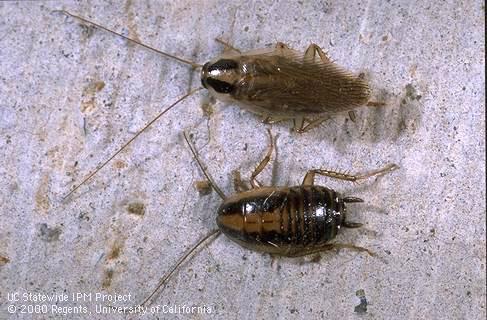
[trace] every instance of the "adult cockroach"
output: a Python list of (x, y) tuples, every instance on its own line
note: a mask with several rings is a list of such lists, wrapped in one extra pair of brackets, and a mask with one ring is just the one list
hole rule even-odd
[[(56, 11), (116, 35), (160, 54), (196, 68), (201, 68), (201, 83), (215, 98), (235, 104), (261, 116), (264, 123), (273, 123), (291, 119), (294, 123), (294, 131), (304, 132), (318, 125), (335, 113), (348, 111), (353, 119), (353, 109), (363, 105), (378, 106), (382, 103), (370, 102), (370, 90), (365, 80), (359, 76), (355, 76), (331, 61), (324, 51), (315, 44), (311, 44), (304, 53), (291, 49), (280, 42), (273, 48), (242, 52), (219, 39), (216, 39), (225, 46), (226, 52), (203, 65), (163, 52), (66, 11)], [(138, 136), (163, 115), (184, 99), (203, 88), (197, 88), (192, 90), (163, 111), (145, 126), (108, 159), (100, 165), (69, 193), (66, 198), (93, 176)]]
[(222, 233), (240, 245), (248, 249), (287, 257), (298, 257), (328, 250), (346, 248), (364, 252), (373, 255), (368, 249), (351, 244), (337, 243), (329, 243), (335, 238), (341, 227), (350, 228), (358, 228), (363, 224), (347, 221), (346, 203), (363, 202), (361, 198), (348, 196), (344, 197), (334, 190), (314, 184), (315, 174), (353, 182), (388, 173), (398, 168), (396, 164), (390, 164), (382, 168), (366, 174), (353, 175), (322, 169), (312, 169), (307, 172), (301, 185), (289, 187), (264, 186), (256, 179), (270, 160), (275, 143), (269, 129), (270, 144), (266, 155), (251, 174), (250, 181), (250, 188), (237, 177), (235, 185), (235, 194), (227, 197), (213, 181), (199, 159), (196, 151), (185, 133), (184, 137), (194, 157), (203, 173), (213, 188), (223, 200), (217, 211), (216, 221), (218, 229), (212, 231), (184, 254), (165, 276), (160, 281), (155, 290), (142, 302), (141, 306), (145, 305), (166, 282), (169, 278), (190, 255), (209, 239)]

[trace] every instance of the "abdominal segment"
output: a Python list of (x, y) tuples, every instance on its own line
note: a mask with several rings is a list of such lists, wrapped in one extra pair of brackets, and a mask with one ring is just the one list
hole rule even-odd
[(259, 188), (235, 195), (227, 199), (220, 208), (217, 223), (222, 232), (232, 239), (245, 247), (255, 250), (285, 255), (290, 252), (300, 249), (309, 248), (323, 244), (335, 237), (341, 223), (343, 203), (339, 201), (338, 195), (332, 190), (318, 186), (299, 186), (288, 188)]

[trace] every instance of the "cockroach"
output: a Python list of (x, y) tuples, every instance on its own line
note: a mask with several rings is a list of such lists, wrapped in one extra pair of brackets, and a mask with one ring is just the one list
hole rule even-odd
[(272, 133), (268, 129), (270, 143), (267, 153), (252, 173), (250, 179), (250, 188), (237, 176), (235, 186), (235, 194), (227, 197), (215, 183), (202, 164), (194, 147), (190, 142), (185, 132), (184, 137), (197, 163), (210, 184), (223, 200), (217, 211), (216, 221), (218, 229), (213, 230), (183, 255), (165, 276), (161, 280), (154, 291), (142, 302), (141, 306), (145, 305), (188, 258), (194, 252), (209, 239), (222, 233), (241, 246), (251, 250), (287, 257), (298, 257), (329, 250), (346, 248), (374, 255), (374, 253), (365, 248), (350, 244), (331, 242), (336, 236), (342, 227), (349, 228), (355, 228), (362, 227), (361, 223), (348, 221), (346, 203), (364, 202), (360, 197), (344, 196), (332, 189), (314, 184), (315, 176), (320, 175), (341, 180), (356, 182), (374, 176), (383, 175), (399, 168), (396, 164), (389, 164), (382, 168), (368, 173), (355, 175), (322, 169), (312, 169), (307, 172), (301, 185), (288, 187), (270, 186), (263, 186), (256, 178), (270, 161), (274, 145)]
[(294, 131), (305, 132), (317, 126), (334, 114), (348, 111), (354, 120), (353, 109), (363, 105), (380, 106), (381, 103), (369, 101), (371, 92), (367, 83), (361, 76), (356, 76), (334, 63), (318, 45), (312, 44), (302, 53), (292, 49), (280, 42), (273, 48), (255, 50), (243, 52), (219, 39), (215, 39), (226, 47), (225, 53), (202, 65), (159, 50), (106, 28), (100, 25), (66, 11), (60, 10), (54, 12), (59, 12), (90, 25), (106, 31), (162, 55), (191, 66), (195, 69), (201, 68), (201, 82), (203, 87), (193, 89), (160, 113), (137, 133), (106, 161), (100, 165), (69, 193), (65, 199), (94, 175), (144, 131), (167, 112), (183, 100), (194, 93), (205, 88), (217, 99), (235, 104), (262, 117), (264, 123), (273, 123), (288, 120), (294, 121)]

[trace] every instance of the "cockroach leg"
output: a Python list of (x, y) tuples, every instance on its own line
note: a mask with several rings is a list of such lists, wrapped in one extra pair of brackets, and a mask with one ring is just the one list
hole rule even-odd
[(364, 200), (360, 198), (351, 196), (346, 196), (348, 197), (344, 197), (343, 200), (344, 203), (359, 203), (364, 202)]
[(264, 115), (262, 119), (262, 123), (267, 124), (274, 124), (280, 122), (289, 120), (289, 117), (282, 117), (274, 116)]
[(328, 116), (324, 116), (311, 120), (304, 120), (308, 122), (308, 123), (296, 131), (299, 133), (304, 133), (314, 128), (315, 128), (325, 121), (329, 120), (331, 118)]
[(298, 133), (304, 133), (318, 126), (323, 122), (331, 118), (328, 116), (323, 116), (312, 120), (309, 120), (303, 117), (297, 117), (293, 119), (293, 130), (297, 132)]
[(227, 51), (233, 51), (239, 54), (241, 54), (241, 50), (238, 49), (234, 47), (225, 41), (219, 38), (215, 38), (215, 41), (221, 44), (225, 47), (224, 50), (224, 54)]
[(304, 55), (304, 59), (305, 61), (316, 62), (317, 56), (316, 58), (316, 54), (317, 52), (323, 63), (332, 63), (331, 59), (330, 59), (327, 55), (319, 46), (315, 44), (311, 44), (306, 50)]
[(348, 228), (357, 228), (362, 227), (363, 224), (361, 223), (345, 221), (346, 222), (342, 223), (342, 226)]
[[(308, 171), (305, 176), (303, 180), (303, 185), (314, 185), (315, 174), (317, 174), (325, 176), (336, 179), (354, 182), (366, 179), (373, 176), (379, 176), (397, 169), (400, 168), (394, 164), (388, 164), (383, 168), (376, 170), (366, 174), (362, 174), (354, 175), (323, 169), (313, 169)], [(350, 202), (356, 202), (354, 201), (347, 201)]]
[(240, 171), (236, 170), (235, 170), (231, 173), (233, 173), (233, 179), (235, 192), (239, 193), (242, 192), (247, 191), (250, 189), (246, 183), (241, 179), (241, 176)]
[(256, 178), (262, 171), (266, 166), (270, 160), (271, 159), (272, 151), (274, 147), (274, 143), (272, 135), (270, 130), (268, 128), (269, 139), (270, 137), (270, 142), (266, 156), (264, 157), (255, 169), (251, 175), (250, 179), (250, 183), (253, 189), (254, 188), (258, 188), (262, 187), (262, 185)]
[(365, 105), (375, 107), (380, 107), (385, 106), (385, 103), (381, 102), (374, 101), (370, 101)]
[(363, 247), (358, 246), (351, 244), (335, 243), (329, 244), (330, 246), (329, 250), (330, 249), (338, 249), (336, 250), (344, 249), (348, 249), (353, 250), (359, 252), (366, 252), (371, 256), (375, 256), (376, 254), (368, 249)]
[(287, 50), (285, 49), (289, 50), (290, 49), (285, 43), (281, 42), (277, 42), (275, 47), (278, 49), (282, 49)]
[(349, 115), (351, 121), (355, 123), (356, 121), (356, 115), (354, 111), (352, 110), (348, 112), (348, 116)]
[(307, 250), (302, 250), (302, 251), (290, 253), (286, 256), (295, 258), (325, 251), (336, 249), (338, 250), (343, 249), (349, 249), (360, 252), (366, 252), (371, 256), (375, 256), (375, 253), (363, 247), (357, 246), (352, 244), (332, 243), (327, 243), (320, 246), (311, 248)]
[(298, 133), (302, 132), (301, 130), (303, 129), (305, 120), (304, 117), (297, 117), (291, 120), (293, 120), (293, 129), (291, 130), (298, 132)]
[(280, 52), (281, 55), (292, 54), (293, 52), (285, 43), (281, 42), (277, 42), (275, 47), (276, 49), (276, 51)]

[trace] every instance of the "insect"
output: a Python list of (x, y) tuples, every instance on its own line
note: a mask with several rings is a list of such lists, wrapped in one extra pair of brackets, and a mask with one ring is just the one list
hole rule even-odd
[(348, 196), (344, 197), (334, 190), (314, 184), (315, 176), (320, 175), (353, 182), (388, 173), (399, 168), (394, 164), (389, 164), (382, 168), (366, 174), (353, 175), (322, 169), (312, 169), (307, 172), (301, 185), (289, 187), (263, 186), (256, 178), (270, 161), (274, 146), (272, 134), (269, 129), (270, 144), (267, 153), (252, 173), (250, 179), (250, 188), (238, 177), (235, 186), (236, 193), (227, 197), (213, 181), (200, 161), (196, 151), (185, 133), (184, 137), (201, 170), (211, 185), (222, 199), (222, 203), (218, 208), (216, 221), (218, 228), (211, 232), (188, 251), (161, 280), (155, 290), (145, 299), (141, 305), (145, 305), (167, 281), (180, 265), (186, 261), (191, 254), (210, 238), (222, 233), (243, 247), (253, 250), (280, 256), (297, 257), (334, 249), (346, 248), (367, 253), (373, 255), (368, 249), (351, 244), (339, 243), (331, 243), (341, 228), (355, 228), (362, 227), (361, 223), (348, 221), (346, 203), (364, 202), (361, 198)]
[(336, 113), (348, 111), (354, 120), (353, 109), (363, 105), (379, 106), (383, 103), (369, 101), (371, 92), (367, 83), (362, 77), (354, 75), (332, 62), (323, 50), (315, 44), (311, 44), (304, 53), (292, 49), (280, 42), (273, 48), (243, 52), (219, 39), (215, 39), (227, 48), (222, 55), (202, 65), (153, 48), (88, 20), (65, 11), (56, 11), (123, 38), (162, 55), (197, 68), (201, 68), (201, 82), (203, 87), (193, 89), (160, 113), (137, 133), (106, 161), (100, 165), (69, 193), (66, 198), (94, 175), (144, 131), (167, 112), (187, 97), (204, 88), (215, 98), (235, 104), (262, 117), (264, 123), (269, 124), (292, 119), (294, 131), (305, 132), (317, 126)]

